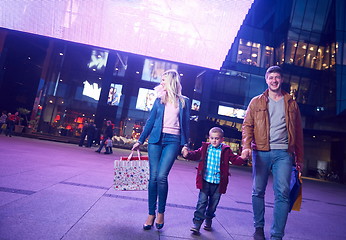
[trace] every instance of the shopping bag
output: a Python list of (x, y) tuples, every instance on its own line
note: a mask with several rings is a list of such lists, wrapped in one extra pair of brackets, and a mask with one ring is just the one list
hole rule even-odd
[(114, 189), (123, 191), (124, 190), (148, 190), (149, 169), (149, 165), (148, 156), (140, 156), (139, 150), (137, 158), (133, 156), (133, 150), (128, 157), (120, 157), (120, 159), (114, 161)]
[(300, 211), (302, 200), (302, 181), (301, 174), (297, 171), (295, 167), (292, 170), (290, 188), (290, 206), (289, 211), (293, 210), (296, 211)]

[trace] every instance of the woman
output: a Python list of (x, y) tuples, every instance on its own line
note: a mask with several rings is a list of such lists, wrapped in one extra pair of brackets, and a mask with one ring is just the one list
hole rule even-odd
[[(168, 184), (167, 180), (169, 172), (179, 152), (181, 146), (187, 144), (189, 137), (189, 131), (190, 103), (189, 99), (181, 94), (182, 89), (178, 72), (175, 70), (168, 70), (162, 74), (160, 85), (154, 89), (158, 92), (158, 96), (154, 103), (149, 117), (137, 143), (134, 144), (132, 150), (137, 150), (149, 135), (148, 144), (148, 149), (150, 173), (148, 192), (148, 199), (149, 215), (143, 227), (144, 230), (149, 230), (153, 225), (156, 218), (156, 229), (161, 229), (164, 225), (164, 215), (168, 190)], [(157, 201), (158, 203), (158, 213), (156, 217), (156, 213)]]

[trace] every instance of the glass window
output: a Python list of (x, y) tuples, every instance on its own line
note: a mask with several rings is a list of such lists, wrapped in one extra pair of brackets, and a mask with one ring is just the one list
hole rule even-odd
[(142, 74), (142, 80), (159, 83), (161, 82), (161, 76), (166, 70), (173, 69), (178, 70), (178, 65), (173, 63), (151, 59), (145, 59)]
[(294, 64), (298, 66), (304, 66), (304, 62), (306, 55), (308, 45), (307, 44), (303, 42), (299, 42), (297, 46), (296, 53), (294, 59)]
[(203, 83), (202, 79), (204, 74), (204, 71), (197, 76), (195, 81), (194, 92), (198, 93), (202, 93)]
[(276, 49), (276, 64), (279, 65), (283, 63), (284, 59), (284, 53), (285, 47), (284, 43), (282, 43), (279, 48)]
[(328, 12), (329, 14), (329, 9), (331, 2), (332, 1), (318, 1), (318, 4), (316, 9), (316, 13), (315, 14), (319, 17), (315, 17), (312, 29), (313, 32), (322, 32), (322, 29), (323, 31), (326, 15)]
[(117, 76), (124, 77), (127, 68), (128, 62), (128, 55), (121, 53), (116, 52), (116, 57), (117, 55), (115, 65), (113, 73), (113, 76)]
[[(346, 43), (344, 43), (343, 48), (343, 57), (342, 55), (343, 59), (342, 64), (345, 65), (346, 65)], [(341, 52), (340, 49), (339, 52)]]
[(251, 65), (258, 66), (259, 66), (259, 62), (260, 56), (259, 50), (261, 45), (257, 43), (252, 43), (251, 54)]
[(292, 99), (296, 99), (297, 97), (299, 82), (299, 77), (297, 76), (291, 76), (290, 83), (290, 95), (294, 98)]
[(305, 62), (305, 67), (310, 68), (314, 68), (317, 57), (317, 46), (313, 44), (309, 44), (307, 47), (307, 52)]
[(251, 53), (251, 43), (250, 41), (246, 41), (242, 39), (239, 40), (239, 45), (237, 57), (237, 62), (239, 62), (245, 64), (250, 64), (248, 63), (252, 60), (250, 59)]
[(313, 30), (312, 29), (312, 25), (314, 20), (315, 15), (316, 7), (318, 1), (314, 1), (310, 0), (311, 1), (308, 1), (306, 5), (306, 9), (304, 14), (304, 18), (303, 22), (302, 29), (309, 31)]
[(216, 81), (215, 88), (216, 92), (223, 92), (224, 86), (224, 77), (220, 75), (219, 75)]
[(239, 46), (237, 56), (237, 62), (250, 65), (259, 66), (260, 53), (259, 50), (261, 45), (257, 43), (253, 43), (253, 42), (242, 39), (240, 39), (239, 42)]
[(292, 20), (291, 21), (292, 27), (297, 28), (301, 28), (301, 27), (303, 20), (306, 3), (306, 1), (302, 0), (298, 1), (295, 1), (295, 4), (292, 16)]
[(330, 51), (330, 46), (327, 46), (325, 49), (324, 55), (322, 59), (322, 69), (325, 70), (323, 69), (328, 69), (330, 64), (330, 59), (331, 53), (330, 55), (331, 49)]
[(300, 103), (306, 104), (308, 100), (308, 92), (310, 81), (308, 78), (302, 78), (299, 85), (299, 90), (298, 97), (297, 101)]
[[(294, 60), (294, 58), (297, 48), (298, 45), (296, 41), (290, 40), (287, 43), (287, 48), (285, 62), (289, 64), (293, 64)], [(282, 63), (284, 60), (285, 59), (282, 59)]]
[(322, 65), (323, 55), (325, 47), (320, 46), (320, 47), (317, 48), (317, 52), (313, 63), (313, 68), (319, 70), (323, 69), (322, 68)]
[(331, 56), (331, 60), (330, 67), (334, 66), (336, 63), (336, 53), (338, 46), (338, 44), (332, 43), (331, 48), (332, 52)]
[(93, 49), (91, 53), (90, 59), (87, 65), (89, 70), (90, 70), (94, 72), (103, 73), (106, 65), (107, 63), (108, 55), (108, 51)]
[(274, 48), (267, 46), (265, 46), (265, 54), (263, 60), (263, 65), (261, 62), (261, 66), (267, 68), (272, 65), (273, 65), (273, 56)]

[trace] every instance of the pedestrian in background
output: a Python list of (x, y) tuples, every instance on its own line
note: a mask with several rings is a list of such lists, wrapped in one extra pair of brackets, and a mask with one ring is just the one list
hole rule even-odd
[(5, 132), (7, 127), (6, 120), (7, 120), (7, 116), (6, 111), (2, 111), (2, 114), (0, 118), (0, 135), (3, 131)]
[(88, 126), (88, 122), (85, 121), (82, 128), (81, 133), (79, 145), (81, 148), (84, 144), (84, 142), (87, 135)]
[(95, 140), (96, 130), (96, 125), (94, 123), (90, 123), (87, 130), (87, 143), (86, 147), (89, 148), (93, 145), (93, 141)]

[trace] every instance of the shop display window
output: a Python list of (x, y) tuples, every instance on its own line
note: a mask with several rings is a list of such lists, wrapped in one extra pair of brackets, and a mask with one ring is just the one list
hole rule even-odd
[(142, 74), (142, 80), (159, 83), (161, 80), (161, 76), (166, 70), (173, 69), (178, 70), (178, 66), (179, 65), (168, 62), (155, 60), (149, 59), (145, 59)]
[(119, 105), (122, 93), (122, 85), (120, 84), (116, 84), (112, 83), (110, 86), (110, 89), (108, 94), (107, 103), (108, 105), (117, 106)]
[(243, 119), (244, 119), (246, 111), (245, 110), (236, 108), (230, 107), (219, 105), (218, 110), (218, 114), (221, 115)]
[(262, 46), (258, 43), (253, 43), (253, 42), (242, 39), (239, 40), (239, 45), (237, 57), (237, 62), (250, 65), (259, 66), (260, 56), (260, 46)]
[(328, 46), (326, 47), (313, 44), (308, 44), (302, 41), (297, 41), (289, 40), (287, 44), (287, 50), (286, 55), (285, 62), (289, 64), (293, 64), (298, 66), (320, 70), (323, 70), (333, 66), (335, 63), (335, 47), (333, 51), (333, 46)]
[(97, 50), (93, 49), (95, 50), (92, 50), (90, 60), (87, 65), (89, 69), (95, 72), (103, 73), (106, 65), (107, 63), (108, 55), (108, 51)]
[(117, 51), (116, 56), (117, 56), (113, 73), (113, 77), (114, 76), (124, 77), (125, 75), (128, 64), (128, 55), (122, 53), (118, 53)]
[(195, 111), (199, 111), (200, 105), (200, 101), (193, 99), (192, 102), (191, 109)]
[(149, 111), (151, 110), (155, 100), (157, 96), (156, 93), (156, 91), (149, 89), (143, 88), (139, 88), (136, 105), (136, 109), (145, 111)]

